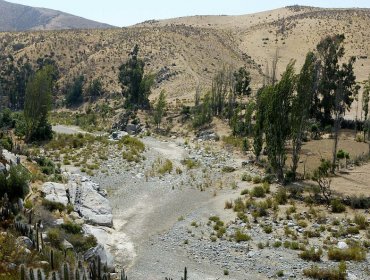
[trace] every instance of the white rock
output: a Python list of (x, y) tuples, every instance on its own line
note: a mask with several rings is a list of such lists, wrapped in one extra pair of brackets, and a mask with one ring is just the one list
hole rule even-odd
[(66, 206), (68, 203), (68, 199), (66, 193), (66, 188), (64, 184), (49, 182), (43, 184), (42, 189), (42, 193), (43, 193), (46, 200), (54, 202), (60, 203)]
[(346, 242), (340, 241), (339, 243), (338, 241), (337, 247), (340, 249), (347, 249), (349, 247)]

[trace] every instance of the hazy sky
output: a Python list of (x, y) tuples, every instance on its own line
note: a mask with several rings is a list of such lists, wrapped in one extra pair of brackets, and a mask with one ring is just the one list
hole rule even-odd
[(240, 0), (6, 0), (9, 2), (17, 3), (31, 6), (55, 9), (94, 20), (118, 26), (125, 26), (130, 25), (151, 19), (161, 19), (193, 15), (218, 15), (222, 14), (233, 15), (247, 14), (296, 4), (320, 7), (341, 7), (345, 8), (352, 7), (363, 7), (370, 8), (370, 0), (330, 0), (326, 1), (310, 0), (301, 1), (297, 0), (260, 0), (256, 1)]

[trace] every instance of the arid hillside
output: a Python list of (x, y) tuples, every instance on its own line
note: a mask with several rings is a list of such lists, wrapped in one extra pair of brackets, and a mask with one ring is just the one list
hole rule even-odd
[(107, 24), (97, 22), (76, 16), (58, 11), (49, 9), (32, 7), (24, 5), (16, 4), (1, 0), (0, 1), (0, 31), (14, 31), (37, 30), (56, 30), (65, 29), (88, 28), (111, 28), (114, 27)]
[[(301, 67), (307, 51), (313, 50), (322, 37), (330, 34), (345, 33), (346, 58), (356, 56), (355, 72), (360, 83), (370, 74), (370, 36), (367, 31), (370, 27), (370, 9), (328, 9), (294, 6), (256, 14), (241, 16), (198, 16), (159, 21), (149, 21), (132, 27), (121, 29), (93, 30), (50, 31), (19, 33), (0, 33), (0, 46), (2, 53), (12, 53), (16, 58), (27, 57), (33, 62), (40, 57), (49, 56), (56, 60), (62, 73), (59, 83), (62, 87), (66, 79), (70, 80), (77, 75), (84, 74), (89, 79), (101, 77), (108, 92), (120, 92), (117, 75), (119, 65), (126, 60), (129, 52), (134, 45), (138, 44), (141, 49), (140, 55), (144, 58), (147, 66), (146, 71), (157, 74), (156, 93), (165, 88), (170, 99), (192, 99), (196, 88), (199, 84), (205, 90), (210, 87), (212, 78), (216, 71), (225, 66), (239, 67), (245, 64), (250, 69), (255, 90), (263, 81), (263, 74), (270, 66), (277, 51), (279, 57), (278, 72), (282, 72), (289, 61), (295, 58), (297, 70)], [(13, 50), (16, 44), (20, 44), (24, 48)]]

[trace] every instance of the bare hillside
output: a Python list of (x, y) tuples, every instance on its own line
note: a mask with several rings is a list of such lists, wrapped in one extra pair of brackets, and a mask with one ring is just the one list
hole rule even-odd
[(72, 29), (90, 29), (111, 28), (112, 26), (79, 17), (58, 11), (49, 9), (37, 8), (11, 3), (1, 0), (0, 1), (0, 31), (13, 31), (36, 30), (49, 30)]
[[(264, 71), (268, 68), (277, 50), (279, 57), (278, 72), (282, 72), (291, 58), (296, 60), (297, 71), (299, 70), (308, 51), (313, 50), (319, 41), (328, 34), (345, 33), (346, 60), (353, 55), (357, 57), (355, 71), (359, 81), (366, 79), (370, 72), (370, 36), (367, 31), (370, 27), (370, 9), (327, 9), (293, 6), (256, 14), (240, 16), (198, 16), (159, 21), (150, 21), (125, 29), (56, 31), (25, 33), (0, 33), (2, 51), (13, 54), (16, 58), (27, 57), (33, 63), (38, 57), (49, 56), (55, 59), (60, 67), (63, 78), (59, 82), (62, 87), (66, 79), (70, 80), (77, 75), (84, 74), (89, 79), (101, 77), (108, 92), (120, 92), (117, 78), (119, 65), (126, 60), (129, 52), (136, 43), (141, 47), (140, 55), (146, 60), (146, 71), (158, 74), (155, 93), (164, 88), (171, 99), (192, 99), (197, 85), (201, 85), (205, 91), (210, 87), (212, 78), (216, 71), (225, 66), (231, 65), (235, 67), (246, 65), (251, 71), (254, 89), (261, 85)], [(14, 44), (21, 44), (25, 47), (14, 52)]]

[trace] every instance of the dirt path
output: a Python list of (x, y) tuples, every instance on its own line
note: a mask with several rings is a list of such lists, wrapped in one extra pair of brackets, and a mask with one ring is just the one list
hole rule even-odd
[[(161, 177), (151, 177), (147, 180), (143, 175), (151, 166), (156, 159), (170, 159), (175, 166), (180, 165), (181, 160), (189, 156), (189, 150), (174, 141), (162, 141), (152, 138), (146, 138), (142, 140), (147, 147), (146, 160), (118, 174), (114, 173), (95, 178), (103, 187), (108, 189), (109, 195), (113, 210), (114, 220), (114, 226), (118, 233), (125, 235), (130, 247), (135, 251), (131, 254), (123, 254), (117, 250), (116, 255), (116, 263), (128, 270), (129, 278), (134, 280), (151, 279), (163, 279), (167, 276), (175, 279), (179, 278), (185, 266), (189, 268), (190, 279), (223, 279), (223, 268), (204, 260), (200, 263), (197, 259), (190, 258), (181, 246), (172, 246), (163, 238), (167, 233), (176, 234), (181, 237), (184, 232), (177, 229), (177, 225), (192, 218), (204, 217), (208, 218), (210, 214), (225, 215), (225, 211), (222, 211), (225, 200), (238, 196), (239, 191), (220, 191), (216, 196), (212, 188), (202, 192), (194, 186), (200, 179), (198, 173), (202, 175), (202, 170), (186, 171), (181, 175), (177, 174), (166, 175)], [(233, 279), (265, 279), (254, 275), (249, 278), (244, 274), (236, 272)], [(120, 164), (110, 162), (110, 166)]]

